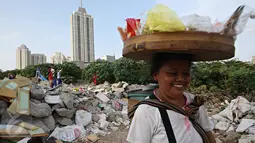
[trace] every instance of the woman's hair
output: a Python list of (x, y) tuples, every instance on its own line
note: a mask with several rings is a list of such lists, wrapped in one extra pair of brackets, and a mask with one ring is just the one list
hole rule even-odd
[(154, 54), (151, 60), (151, 73), (152, 77), (155, 73), (159, 72), (160, 68), (166, 63), (172, 60), (188, 60), (192, 65), (191, 58), (192, 60), (192, 55), (188, 54), (184, 54), (168, 53), (158, 53)]

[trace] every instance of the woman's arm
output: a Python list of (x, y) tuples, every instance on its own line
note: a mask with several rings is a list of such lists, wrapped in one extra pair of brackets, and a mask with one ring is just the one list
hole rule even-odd
[(210, 131), (206, 132), (206, 134), (210, 142), (211, 143), (216, 143), (215, 137), (214, 136), (212, 132), (213, 131)]
[(205, 131), (208, 138), (210, 142), (211, 143), (216, 143), (216, 141), (212, 131), (213, 131), (214, 127), (214, 125), (212, 121), (210, 119), (204, 106), (201, 106), (199, 109), (198, 113), (198, 117), (196, 118), (197, 124), (198, 122)]

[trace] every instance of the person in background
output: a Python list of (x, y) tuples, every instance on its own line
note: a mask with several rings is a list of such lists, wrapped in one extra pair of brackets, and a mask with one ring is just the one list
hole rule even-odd
[(55, 87), (56, 85), (56, 75), (55, 70), (52, 65), (51, 70), (53, 78), (53, 82), (52, 87)]
[(94, 85), (97, 85), (97, 79), (98, 77), (95, 72), (93, 76), (93, 81)]
[(35, 76), (37, 80), (37, 83), (40, 83), (41, 80), (40, 75), (40, 70), (37, 66), (36, 72), (36, 76)]
[(57, 76), (57, 83), (58, 85), (62, 84), (61, 75), (62, 69), (58, 71)]
[(48, 78), (50, 85), (51, 88), (53, 88), (53, 76), (52, 71), (50, 65), (48, 68)]
[(14, 79), (13, 76), (13, 74), (9, 73), (8, 72), (8, 77), (10, 80)]

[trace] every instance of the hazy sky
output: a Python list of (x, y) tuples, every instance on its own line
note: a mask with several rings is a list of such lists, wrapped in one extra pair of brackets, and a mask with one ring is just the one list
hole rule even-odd
[[(80, 0), (8, 0), (4, 1), (2, 0), (0, 6), (0, 46), (1, 50), (0, 55), (0, 69), (6, 70), (9, 69), (14, 69), (16, 66), (16, 50), (21, 44), (25, 44), (30, 49), (32, 53), (42, 53), (46, 55), (48, 59), (56, 52), (61, 52), (66, 56), (70, 56), (71, 51), (70, 40), (70, 17), (73, 11), (76, 11), (80, 5)], [(161, 3), (165, 4), (177, 12), (179, 16), (196, 13), (205, 16), (210, 16), (214, 22), (217, 17), (220, 20), (226, 20), (240, 4), (246, 4), (254, 8), (255, 8), (255, 0), (242, 0), (226, 0), (222, 1), (218, 0), (149, 0), (88, 0), (84, 0), (83, 5), (86, 9), (88, 13), (94, 17), (95, 39), (95, 54), (97, 59), (105, 55), (111, 55), (115, 54), (116, 58), (122, 57), (122, 42), (116, 29), (117, 26), (125, 26), (125, 18), (132, 17), (139, 17), (157, 3)], [(239, 35), (236, 44), (236, 58), (247, 61), (247, 60), (251, 60), (251, 56), (255, 55), (255, 42), (251, 41), (255, 39), (255, 20), (249, 20), (247, 27), (243, 33)]]

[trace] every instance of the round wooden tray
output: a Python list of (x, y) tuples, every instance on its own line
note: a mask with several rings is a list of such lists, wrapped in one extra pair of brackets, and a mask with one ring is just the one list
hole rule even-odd
[(235, 47), (234, 45), (235, 41), (233, 37), (222, 35), (218, 33), (196, 32), (190, 32), (185, 31), (181, 32), (163, 32), (146, 35), (141, 35), (132, 37), (124, 41), (123, 56), (135, 60), (150, 60), (153, 54), (160, 52), (179, 53), (192, 54), (192, 61), (206, 61), (223, 60), (232, 58), (235, 54)]

